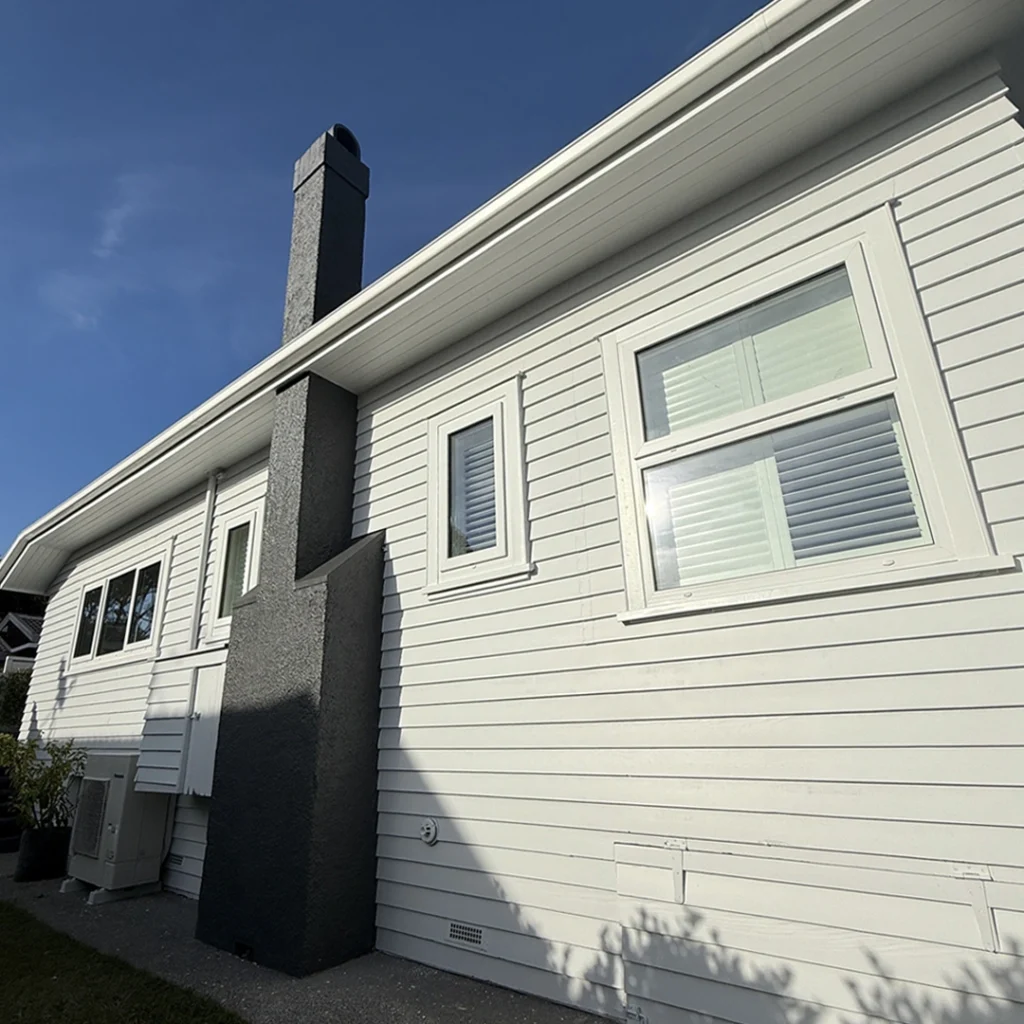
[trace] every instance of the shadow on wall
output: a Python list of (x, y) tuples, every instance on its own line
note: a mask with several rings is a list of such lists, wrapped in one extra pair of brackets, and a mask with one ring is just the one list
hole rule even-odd
[[(402, 728), (401, 673), (390, 672), (397, 685), (386, 689), (379, 755), (377, 945), (397, 954), (637, 1024), (1024, 1024), (1024, 885), (994, 886), (1005, 891), (1005, 927), (999, 952), (986, 951), (967, 882), (941, 873), (950, 866), (936, 863), (933, 876), (893, 857), (891, 869), (844, 867), (841, 856), (720, 842), (715, 865), (688, 856), (680, 863), (700, 866), (684, 875), (681, 904), (618, 898), (614, 844), (646, 844), (652, 839), (614, 832), (614, 821), (597, 832), (571, 826), (572, 815), (558, 816), (560, 774), (530, 776), (546, 785), (526, 787), (523, 799), (511, 800), (507, 787), (489, 800), (485, 780), (488, 756), (510, 763), (505, 751), (474, 739), (470, 716), (444, 713), (443, 748), (419, 750), (421, 732)], [(384, 586), (385, 631), (401, 646), (404, 603), (388, 558)], [(429, 847), (418, 836), (424, 818), (437, 819), (439, 842)], [(453, 934), (481, 940), (482, 949), (452, 938)], [(427, 765), (446, 777), (440, 792)]]
[[(630, 920), (630, 927), (607, 926), (602, 934), (610, 950), (617, 949), (620, 933), (625, 986), (632, 1019), (654, 1023), (677, 1019), (681, 1009), (715, 1020), (770, 1024), (862, 1024), (866, 1021), (890, 1021), (902, 1024), (1010, 1024), (1024, 1020), (1024, 967), (1015, 944), (1004, 957), (1005, 966), (965, 961), (943, 979), (945, 985), (964, 991), (928, 994), (928, 990), (893, 976), (878, 955), (862, 945), (866, 973), (855, 974), (833, 969), (829, 981), (819, 982), (831, 1004), (810, 1002), (810, 990), (800, 977), (804, 970), (818, 975), (829, 969), (792, 961), (766, 963), (767, 958), (725, 946), (716, 930), (707, 926), (703, 913), (687, 909), (674, 921), (641, 912)], [(618, 975), (617, 955), (610, 952), (597, 955), (588, 974), (593, 981), (610, 981)], [(559, 958), (553, 957), (550, 964), (557, 968)], [(661, 934), (670, 928), (676, 935)], [(793, 993), (802, 988), (800, 999)]]
[[(929, 985), (903, 979), (885, 957), (871, 948), (874, 936), (847, 933), (864, 965), (855, 972), (806, 961), (784, 960), (729, 946), (719, 930), (708, 923), (715, 912), (681, 906), (672, 916), (636, 909), (622, 924), (606, 923), (599, 928), (600, 952), (587, 952), (543, 939), (544, 966), (557, 980), (557, 991), (543, 993), (558, 1001), (587, 1008), (602, 1015), (648, 1024), (726, 1024), (865, 1024), (876, 1021), (903, 1024), (1021, 1024), (1024, 1020), (1024, 947), (1009, 941), (1000, 955), (947, 946), (949, 966)], [(503, 883), (492, 876), (487, 881), (513, 935), (542, 937), (533, 922), (540, 911), (507, 900)], [(781, 932), (801, 935), (801, 923), (768, 918), (762, 923)], [(914, 957), (914, 944), (882, 939), (901, 952), (904, 967)], [(503, 973), (472, 972), (506, 984)], [(497, 914), (490, 914), (491, 928), (501, 927)], [(919, 945), (917, 953), (927, 973), (928, 965)], [(820, 959), (827, 963), (828, 951)]]
[[(848, 962), (860, 958), (857, 971), (827, 966), (830, 950), (823, 950), (819, 962), (787, 960), (730, 946), (718, 928), (709, 924), (717, 912), (683, 906), (669, 915), (634, 908), (621, 924), (606, 922), (597, 929), (599, 952), (576, 948), (544, 937), (534, 921), (549, 914), (543, 908), (523, 906), (507, 898), (505, 884), (479, 867), (488, 855), (466, 846), (458, 860), (475, 863), (487, 881), (473, 889), (490, 890), (493, 909), (474, 918), (467, 912), (462, 919), (487, 929), (542, 940), (539, 966), (551, 974), (555, 984), (532, 988), (538, 994), (609, 1017), (649, 1024), (862, 1024), (877, 1022), (900, 1024), (1021, 1024), (1024, 1020), (1024, 948), (1016, 941), (1005, 942), (1001, 954), (947, 946), (932, 947), (947, 965), (925, 984), (919, 978), (930, 969), (926, 944), (846, 932), (847, 948), (839, 952)], [(821, 927), (773, 918), (761, 920), (762, 940), (773, 932), (802, 936), (809, 956), (814, 956), (814, 935)], [(505, 970), (463, 965), (462, 972), (513, 987), (520, 987)], [(871, 943), (883, 942), (917, 980), (907, 980)], [(449, 844), (462, 843), (454, 822), (442, 822)], [(454, 892), (450, 898), (453, 915), (461, 900)], [(517, 945), (513, 937), (501, 947), (511, 952)], [(382, 902), (386, 901), (389, 883), (382, 882)]]

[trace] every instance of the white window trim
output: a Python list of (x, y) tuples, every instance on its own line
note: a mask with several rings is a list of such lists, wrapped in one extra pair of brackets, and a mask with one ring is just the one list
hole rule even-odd
[[(627, 590), (627, 610), (618, 617), (627, 621), (913, 582), (921, 579), (1013, 569), (1016, 560), (994, 556), (991, 539), (961, 446), (930, 339), (888, 203), (854, 221), (835, 228), (659, 310), (651, 298), (631, 323), (600, 337), (606, 377)], [(700, 583), (660, 592), (655, 589), (641, 472), (646, 468), (770, 432), (795, 423), (890, 396), (898, 408), (909, 461), (915, 475), (932, 543), (898, 550), (881, 550), (777, 572)], [(871, 362), (870, 369), (792, 396), (650, 441), (645, 441), (635, 353), (840, 265), (847, 267)]]
[(261, 536), (259, 528), (259, 509), (253, 508), (228, 517), (219, 524), (217, 534), (217, 566), (214, 578), (214, 585), (210, 600), (209, 628), (207, 632), (207, 642), (215, 642), (225, 639), (229, 633), (233, 615), (219, 616), (221, 593), (226, 569), (227, 549), (227, 539), (231, 530), (246, 523), (249, 523), (249, 542), (243, 576), (243, 595), (256, 585), (259, 567)]
[[(427, 566), (425, 592), (428, 596), (455, 592), (467, 588), (525, 578), (534, 571), (528, 553), (521, 379), (519, 375), (428, 420)], [(448, 554), (449, 498), (449, 437), (460, 430), (492, 417), (494, 425), (496, 524), (496, 545), (488, 550), (453, 557)]]
[[(147, 557), (124, 560), (116, 569), (109, 571), (100, 579), (95, 578), (80, 587), (76, 609), (76, 617), (68, 652), (68, 665), (78, 669), (93, 665), (98, 667), (132, 661), (148, 659), (147, 648), (158, 647), (158, 638), (162, 630), (162, 619), (169, 582), (169, 570), (174, 537), (159, 552)], [(128, 642), (126, 632), (126, 642), (120, 650), (103, 655), (97, 653), (103, 611), (110, 581), (127, 572), (134, 570), (135, 576), (129, 607), (133, 611), (139, 570), (154, 564), (159, 564), (157, 592), (150, 637), (143, 641)], [(74, 653), (79, 631), (85, 595), (98, 587), (101, 591), (99, 607), (90, 653), (75, 657)], [(130, 614), (127, 628), (130, 633), (132, 623)]]

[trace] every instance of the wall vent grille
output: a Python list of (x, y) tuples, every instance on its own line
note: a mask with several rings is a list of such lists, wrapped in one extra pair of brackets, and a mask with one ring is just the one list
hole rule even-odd
[(98, 857), (109, 784), (107, 780), (84, 778), (81, 784), (72, 837), (72, 853), (94, 858)]
[(474, 948), (483, 948), (484, 933), (480, 927), (450, 920), (449, 924), (448, 937), (449, 941)]

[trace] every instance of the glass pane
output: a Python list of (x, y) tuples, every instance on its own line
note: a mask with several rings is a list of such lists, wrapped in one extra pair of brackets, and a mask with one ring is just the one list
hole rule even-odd
[(250, 522), (245, 522), (229, 530), (228, 535), (225, 567), (218, 616), (222, 618), (231, 615), (236, 601), (244, 591), (249, 542)]
[(87, 655), (91, 652), (98, 614), (102, 588), (98, 587), (85, 592), (73, 655), (79, 657)]
[(154, 563), (139, 570), (138, 580), (133, 608), (131, 628), (129, 632), (129, 642), (133, 643), (151, 639), (160, 567), (160, 563)]
[(928, 541), (909, 464), (905, 461), (894, 404), (886, 400), (804, 423), (703, 454), (659, 465), (643, 472), (656, 587), (662, 591), (697, 581), (769, 572), (881, 546), (902, 547)]
[(449, 435), (449, 556), (453, 557), (496, 547), (496, 500), (495, 485), (493, 419), (489, 419)]
[(645, 436), (649, 440), (785, 397), (868, 368), (869, 361), (846, 269), (842, 267), (735, 313), (637, 353)]
[(106, 599), (102, 617), (97, 654), (101, 655), (121, 650), (124, 645), (128, 625), (132, 590), (135, 577), (135, 569), (109, 580)]

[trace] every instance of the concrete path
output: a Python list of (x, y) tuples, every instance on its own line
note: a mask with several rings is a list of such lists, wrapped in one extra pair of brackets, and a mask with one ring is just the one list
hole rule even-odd
[(43, 922), (104, 953), (111, 954), (169, 981), (211, 997), (254, 1024), (517, 1024), (600, 1024), (600, 1018), (378, 953), (304, 979), (296, 979), (257, 966), (202, 944), (193, 938), (197, 903), (181, 897), (163, 894), (89, 908), (81, 894), (60, 895), (58, 882), (15, 884), (11, 879), (16, 855), (0, 854), (0, 898), (24, 908)]

